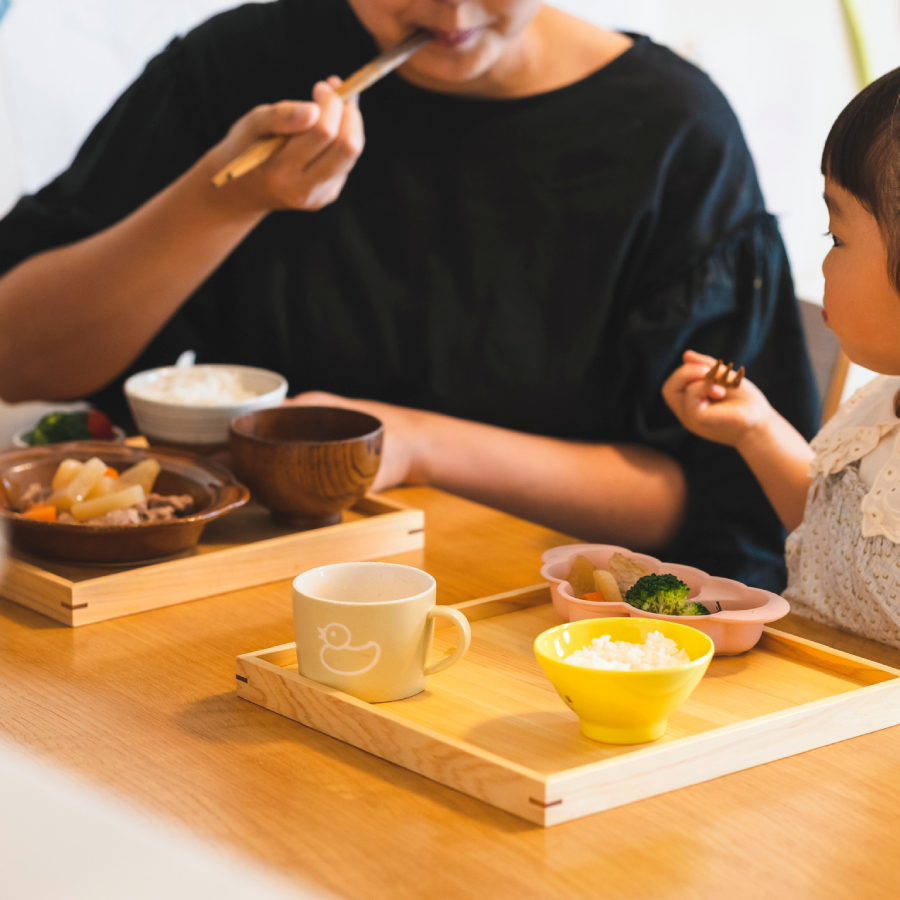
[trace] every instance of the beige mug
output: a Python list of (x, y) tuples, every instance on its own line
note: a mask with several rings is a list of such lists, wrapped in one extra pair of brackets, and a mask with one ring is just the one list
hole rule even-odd
[[(423, 691), (427, 677), (454, 664), (466, 653), (472, 637), (468, 621), (458, 610), (436, 604), (436, 585), (433, 576), (413, 567), (381, 562), (356, 562), (328, 565), (312, 569), (296, 577), (293, 583), (294, 625), (299, 674), (369, 702), (399, 700)], [(458, 645), (454, 652), (444, 659), (428, 663), (436, 616), (450, 619), (458, 631)]]

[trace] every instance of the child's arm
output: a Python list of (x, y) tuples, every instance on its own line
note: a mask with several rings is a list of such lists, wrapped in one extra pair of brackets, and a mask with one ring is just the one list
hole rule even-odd
[(814, 454), (809, 444), (771, 405), (755, 385), (745, 379), (738, 388), (724, 388), (706, 381), (704, 376), (715, 362), (713, 358), (688, 350), (684, 355), (684, 364), (670, 376), (663, 388), (663, 397), (685, 428), (703, 438), (735, 447), (756, 477), (783, 524), (791, 532), (802, 520), (810, 479), (807, 473)]

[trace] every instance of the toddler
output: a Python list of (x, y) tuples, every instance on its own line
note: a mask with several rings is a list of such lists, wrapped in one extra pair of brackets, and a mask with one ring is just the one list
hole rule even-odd
[(785, 596), (799, 614), (900, 648), (900, 275), (900, 72), (897, 68), (866, 88), (840, 113), (825, 143), (822, 164), (832, 246), (824, 262), (825, 287), (823, 316), (851, 361), (882, 374), (854, 394), (809, 444), (745, 378), (737, 388), (718, 386), (704, 379), (715, 359), (690, 351), (684, 354), (684, 364), (670, 376), (662, 391), (666, 401), (685, 427), (701, 437), (735, 447), (753, 472), (790, 534), (785, 545), (789, 578)]

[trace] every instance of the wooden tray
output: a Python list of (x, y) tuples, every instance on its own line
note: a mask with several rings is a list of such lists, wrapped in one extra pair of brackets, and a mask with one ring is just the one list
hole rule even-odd
[(174, 558), (126, 567), (91, 567), (40, 560), (12, 550), (0, 584), (0, 595), (65, 624), (78, 626), (289, 578), (310, 567), (344, 561), (368, 560), (424, 547), (424, 512), (381, 497), (368, 496), (344, 514), (341, 524), (299, 532), (274, 525), (267, 510), (252, 502), (207, 526), (197, 546)]
[[(542, 826), (556, 824), (900, 723), (900, 671), (767, 628), (758, 647), (740, 656), (714, 658), (704, 679), (683, 707), (670, 718), (666, 736), (654, 743), (628, 747), (598, 744), (582, 736), (577, 719), (558, 696), (533, 657), (532, 642), (540, 632), (562, 621), (549, 602), (549, 589), (543, 585), (455, 605), (472, 621), (472, 646), (463, 661), (431, 678), (425, 693), (400, 701), (372, 705), (297, 675), (294, 643), (237, 657), (237, 695)], [(453, 628), (436, 632), (434, 654), (449, 650), (455, 635)]]

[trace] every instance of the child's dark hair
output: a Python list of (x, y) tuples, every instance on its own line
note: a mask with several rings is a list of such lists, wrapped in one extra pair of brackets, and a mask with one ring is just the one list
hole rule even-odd
[(835, 121), (825, 143), (822, 159), (822, 173), (856, 197), (866, 210), (874, 216), (884, 239), (888, 255), (888, 273), (896, 290), (900, 293), (900, 69), (895, 69), (869, 85), (848, 104)]

